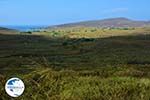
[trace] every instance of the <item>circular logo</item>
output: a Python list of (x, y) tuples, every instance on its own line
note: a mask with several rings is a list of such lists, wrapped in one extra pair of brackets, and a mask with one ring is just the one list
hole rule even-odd
[(24, 91), (25, 87), (23, 81), (18, 78), (12, 78), (8, 80), (5, 85), (5, 89), (8, 95), (12, 97), (19, 97), (21, 94), (22, 96), (22, 94)]

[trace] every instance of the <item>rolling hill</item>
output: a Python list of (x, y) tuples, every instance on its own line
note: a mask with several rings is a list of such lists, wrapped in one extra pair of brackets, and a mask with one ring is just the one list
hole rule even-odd
[(99, 28), (106, 27), (143, 27), (150, 26), (150, 21), (137, 21), (126, 18), (121, 17), (119, 18), (112, 18), (108, 19), (98, 20), (85, 21), (73, 23), (64, 24), (52, 26), (49, 28), (55, 28), (53, 27), (57, 28), (70, 27), (77, 27), (77, 26), (81, 27), (79, 26), (84, 27), (101, 27)]
[(0, 34), (17, 34), (19, 31), (13, 29), (3, 28), (5, 27), (0, 27)]

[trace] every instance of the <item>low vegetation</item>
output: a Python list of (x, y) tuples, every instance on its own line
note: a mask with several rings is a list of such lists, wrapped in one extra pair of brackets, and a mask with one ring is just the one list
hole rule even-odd
[(150, 45), (150, 37), (148, 28), (121, 29), (98, 29), (94, 30), (93, 28), (77, 28), (73, 29), (69, 28), (69, 30), (67, 29), (48, 30), (41, 32), (34, 32), (30, 35), (16, 34), (18, 35), (0, 35), (0, 99), (5, 100), (9, 100), (11, 99), (5, 92), (4, 88), (6, 80), (14, 76), (20, 78), (24, 81), (26, 88), (24, 94), (15, 100), (18, 100), (74, 100), (150, 100)]

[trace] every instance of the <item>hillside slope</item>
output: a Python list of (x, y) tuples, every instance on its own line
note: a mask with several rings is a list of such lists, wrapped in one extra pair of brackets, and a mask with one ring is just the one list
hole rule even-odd
[(5, 27), (0, 27), (0, 34), (17, 34), (19, 31), (13, 29), (3, 28)]
[(101, 20), (86, 21), (74, 23), (63, 24), (54, 26), (51, 27), (57, 27), (55, 28), (59, 27), (57, 28), (62, 27), (74, 27), (78, 26), (87, 27), (141, 27), (150, 26), (150, 22), (148, 21), (136, 21), (125, 18), (119, 17), (121, 18), (113, 18)]

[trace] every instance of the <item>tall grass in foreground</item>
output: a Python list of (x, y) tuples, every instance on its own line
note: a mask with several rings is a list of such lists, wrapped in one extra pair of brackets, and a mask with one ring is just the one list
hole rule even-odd
[[(107, 71), (109, 72), (104, 71), (104, 73), (100, 72), (102, 74), (92, 74), (95, 72), (89, 71), (90, 72), (82, 71), (80, 72), (68, 70), (55, 71), (51, 69), (47, 68), (45, 69), (40, 69), (29, 74), (24, 76), (24, 81), (26, 86), (26, 90), (22, 96), (17, 99), (20, 100), (150, 100), (150, 79), (148, 78), (144, 78), (132, 77), (132, 75), (128, 76), (122, 76), (121, 73), (114, 73), (111, 75), (106, 77), (101, 75), (110, 74), (108, 69)], [(2, 88), (2, 84), (0, 84), (2, 92), (1, 94), (0, 92), (1, 98), (1, 99), (5, 100), (10, 99), (7, 95), (3, 93), (4, 89)], [(125, 73), (128, 74), (130, 73)]]

